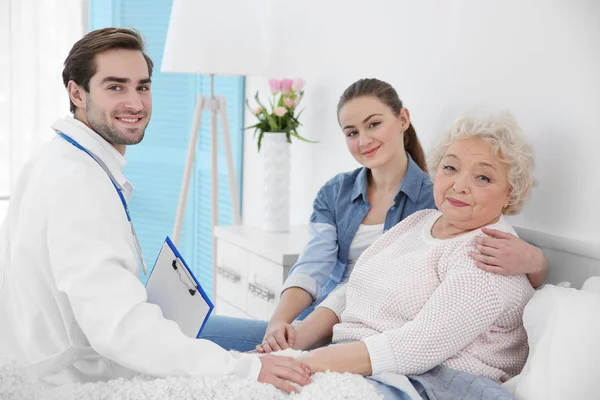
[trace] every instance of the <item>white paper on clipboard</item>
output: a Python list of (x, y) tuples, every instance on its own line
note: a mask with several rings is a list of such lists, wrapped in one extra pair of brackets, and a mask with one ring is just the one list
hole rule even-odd
[(212, 303), (170, 239), (167, 237), (159, 254), (146, 286), (149, 303), (156, 304), (161, 308), (164, 317), (177, 323), (184, 334), (196, 339), (200, 334), (214, 307)]

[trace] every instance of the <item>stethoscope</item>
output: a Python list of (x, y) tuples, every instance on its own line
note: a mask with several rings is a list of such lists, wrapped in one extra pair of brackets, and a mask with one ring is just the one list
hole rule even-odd
[(147, 270), (144, 258), (141, 249), (140, 243), (133, 225), (126, 199), (123, 194), (123, 190), (121, 186), (114, 177), (110, 170), (103, 161), (72, 138), (62, 132), (57, 132), (57, 134), (77, 148), (91, 157), (104, 171), (108, 176), (118, 194), (126, 214), (127, 219), (130, 225), (138, 257), (141, 263), (142, 269), (145, 275), (147, 274)]

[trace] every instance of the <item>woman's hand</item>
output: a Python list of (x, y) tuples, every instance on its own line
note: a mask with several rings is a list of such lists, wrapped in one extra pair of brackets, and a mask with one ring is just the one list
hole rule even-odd
[(476, 237), (476, 246), (480, 254), (475, 253), (471, 253), (471, 257), (476, 261), (476, 266), (488, 272), (504, 275), (528, 274), (531, 284), (536, 287), (542, 284), (545, 279), (548, 267), (548, 263), (541, 250), (533, 246), (511, 234), (496, 230), (483, 227), (482, 231), (490, 237)]
[(299, 360), (294, 359), (290, 357), (284, 357), (272, 355), (259, 356), (262, 366), (258, 379), (259, 382), (268, 383), (273, 385), (279, 389), (290, 393), (292, 392), (299, 393), (298, 389), (288, 382), (288, 380), (302, 386), (309, 384), (311, 380), (310, 377), (312, 373), (309, 367)]
[(293, 347), (296, 341), (296, 330), (291, 324), (281, 321), (271, 321), (268, 325), (264, 339), (262, 344), (256, 346), (256, 350), (260, 353), (270, 353), (276, 351), (288, 349)]
[(367, 347), (361, 340), (356, 342), (333, 345), (313, 350), (299, 359), (308, 366), (313, 373), (329, 371), (340, 372), (346, 372), (368, 376), (372, 374), (371, 362)]
[(330, 355), (326, 348), (320, 348), (311, 351), (299, 358), (313, 373), (320, 372), (324, 372), (328, 370), (331, 370)]

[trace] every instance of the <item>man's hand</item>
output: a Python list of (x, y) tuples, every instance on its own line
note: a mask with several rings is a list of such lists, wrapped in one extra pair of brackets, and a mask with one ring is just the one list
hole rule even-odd
[(296, 340), (296, 330), (291, 324), (279, 321), (271, 321), (268, 326), (262, 344), (256, 346), (256, 350), (260, 353), (269, 353), (294, 347)]
[(271, 384), (279, 389), (289, 393), (294, 392), (298, 394), (299, 390), (287, 381), (293, 382), (301, 386), (304, 386), (310, 383), (311, 370), (303, 363), (290, 357), (285, 357), (270, 355), (264, 355), (259, 357), (262, 363), (262, 367), (257, 381)]
[(488, 272), (505, 275), (528, 274), (531, 282), (534, 287), (540, 285), (544, 281), (547, 270), (547, 262), (541, 250), (536, 247), (531, 245), (511, 234), (496, 230), (482, 227), (482, 231), (490, 237), (476, 237), (476, 246), (480, 254), (474, 253), (469, 254), (476, 262), (476, 266)]

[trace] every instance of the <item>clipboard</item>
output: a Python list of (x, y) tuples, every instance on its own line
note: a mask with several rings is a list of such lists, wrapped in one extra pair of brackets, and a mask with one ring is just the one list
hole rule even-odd
[(198, 338), (214, 308), (214, 306), (179, 252), (167, 235), (148, 280), (146, 286), (148, 302), (157, 305), (161, 308), (164, 317), (177, 323), (184, 334), (192, 338)]

